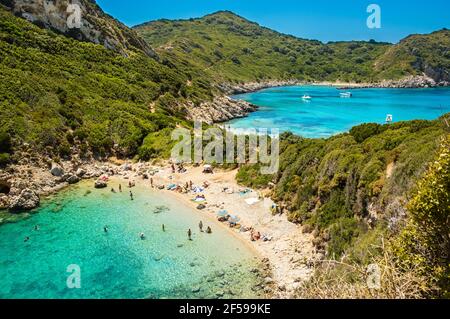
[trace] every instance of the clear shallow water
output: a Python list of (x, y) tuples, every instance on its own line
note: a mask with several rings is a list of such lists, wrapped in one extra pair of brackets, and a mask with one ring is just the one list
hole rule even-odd
[[(387, 114), (392, 114), (395, 122), (416, 119), (435, 119), (445, 113), (450, 112), (450, 88), (416, 89), (361, 89), (351, 90), (353, 98), (340, 98), (339, 93), (344, 92), (332, 87), (320, 86), (296, 86), (290, 87), (272, 88), (253, 93), (244, 94), (235, 96), (236, 99), (241, 99), (260, 106), (259, 111), (252, 113), (246, 118), (232, 120), (227, 123), (235, 132), (244, 131), (250, 128), (277, 128), (281, 131), (290, 131), (301, 136), (313, 138), (327, 137), (347, 131), (354, 126), (364, 123), (384, 123)], [(311, 102), (301, 100), (304, 94), (312, 96)]]
[[(258, 264), (252, 250), (219, 226), (212, 225), (213, 234), (198, 233), (198, 225), (201, 216), (175, 201), (164, 198), (162, 194), (153, 192), (143, 187), (132, 189), (136, 200), (130, 201), (127, 188), (123, 193), (113, 194), (110, 189), (94, 190), (91, 182), (76, 186), (46, 201), (38, 213), (15, 223), (0, 225), (0, 298), (214, 298), (219, 296), (247, 298), (260, 296), (252, 290), (260, 279), (250, 271)], [(67, 276), (67, 265), (76, 264), (81, 267), (81, 289), (68, 289), (66, 284)], [(166, 205), (171, 210), (158, 214), (154, 213), (155, 206)], [(190, 227), (194, 233), (192, 242), (187, 240), (187, 231)], [(139, 232), (145, 232), (147, 239), (142, 241), (139, 237)], [(110, 228), (108, 234), (103, 231), (105, 224)], [(166, 233), (162, 232), (162, 224), (166, 224)], [(33, 230), (35, 225), (41, 226), (38, 231)], [(23, 242), (26, 236), (30, 237), (29, 242)], [(208, 220), (203, 220), (206, 228)], [(93, 193), (87, 194), (88, 189)]]

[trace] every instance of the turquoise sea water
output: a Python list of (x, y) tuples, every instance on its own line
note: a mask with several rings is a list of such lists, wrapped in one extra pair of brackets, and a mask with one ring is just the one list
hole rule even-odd
[[(253, 251), (223, 228), (203, 220), (203, 224), (212, 226), (213, 234), (200, 233), (197, 226), (204, 213), (193, 211), (176, 201), (142, 186), (133, 189), (135, 201), (131, 201), (127, 189), (122, 193), (112, 194), (109, 189), (94, 191), (92, 182), (85, 182), (46, 200), (38, 212), (18, 222), (0, 225), (0, 298), (213, 298), (217, 297), (240, 298), (259, 297), (259, 293), (252, 291), (259, 280), (251, 270), (258, 264)], [(72, 264), (79, 265), (81, 270), (81, 289), (69, 289), (66, 284), (68, 275), (67, 267)], [(166, 205), (170, 210), (155, 214), (155, 206)], [(188, 241), (187, 231), (190, 227), (193, 231), (193, 241)], [(146, 234), (145, 241), (138, 238), (141, 231)], [(106, 234), (103, 229), (106, 224), (110, 231)], [(166, 225), (166, 232), (162, 232), (162, 224)], [(26, 236), (30, 237), (29, 242), (23, 242)], [(35, 225), (39, 225), (39, 231), (34, 230)]]
[[(253, 113), (245, 118), (232, 120), (226, 124), (236, 131), (244, 131), (250, 128), (277, 128), (281, 131), (289, 131), (305, 137), (327, 137), (347, 131), (354, 126), (364, 123), (384, 123), (388, 114), (393, 115), (394, 122), (416, 119), (435, 119), (445, 113), (450, 112), (450, 88), (416, 89), (361, 89), (351, 90), (353, 98), (340, 98), (339, 93), (344, 92), (332, 87), (322, 86), (296, 86), (290, 87), (272, 88), (253, 93), (238, 95), (234, 98), (244, 100), (260, 106), (259, 111)], [(312, 97), (311, 101), (302, 101), (304, 94)]]

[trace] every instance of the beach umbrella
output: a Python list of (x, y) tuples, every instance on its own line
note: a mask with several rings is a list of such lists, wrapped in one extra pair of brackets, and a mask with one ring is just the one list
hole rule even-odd
[(236, 223), (238, 223), (240, 220), (241, 219), (237, 216), (235, 216), (231, 215), (229, 218), (229, 222)]
[(228, 213), (226, 210), (222, 210), (220, 211), (216, 214), (220, 217), (225, 217), (229, 214)]

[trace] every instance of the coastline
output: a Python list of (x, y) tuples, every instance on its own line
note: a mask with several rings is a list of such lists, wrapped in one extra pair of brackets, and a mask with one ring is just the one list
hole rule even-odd
[[(180, 202), (197, 212), (198, 218), (206, 220), (217, 227), (224, 227), (231, 235), (238, 239), (262, 258), (263, 272), (271, 272), (265, 277), (266, 292), (277, 298), (291, 298), (301, 283), (309, 279), (312, 274), (311, 266), (316, 258), (312, 244), (312, 238), (310, 234), (303, 234), (301, 227), (288, 221), (286, 216), (273, 216), (270, 210), (270, 206), (273, 202), (268, 198), (254, 205), (248, 205), (244, 199), (258, 196), (258, 192), (253, 190), (243, 197), (238, 193), (241, 188), (235, 181), (236, 170), (231, 171), (219, 170), (212, 175), (203, 175), (201, 167), (186, 166), (187, 172), (171, 174), (170, 165), (151, 167), (158, 171), (152, 176), (156, 191), (162, 192), (171, 198)], [(155, 186), (172, 184), (183, 185), (191, 180), (196, 187), (207, 180), (211, 185), (202, 192), (207, 199), (204, 211), (196, 208), (198, 204), (190, 200), (195, 196), (194, 192), (181, 193), (164, 189), (160, 190)], [(242, 232), (217, 220), (216, 213), (223, 209), (240, 218), (240, 225), (248, 227), (253, 227), (262, 234), (266, 234), (272, 237), (272, 241), (250, 241), (250, 232)], [(150, 181), (141, 177), (138, 173), (134, 172), (124, 176), (118, 176), (122, 181), (132, 180), (151, 189)], [(225, 187), (235, 190), (233, 194), (227, 194), (221, 190)]]
[(234, 119), (246, 117), (251, 113), (256, 112), (260, 107), (239, 99), (235, 99), (231, 96), (236, 95), (257, 92), (261, 90), (286, 86), (302, 86), (306, 85), (317, 86), (326, 86), (335, 87), (339, 90), (347, 90), (371, 88), (397, 88), (401, 89), (414, 88), (427, 88), (446, 87), (450, 86), (450, 82), (437, 82), (431, 78), (425, 75), (420, 76), (408, 76), (399, 80), (386, 80), (371, 83), (367, 82), (360, 83), (352, 82), (330, 81), (317, 81), (313, 82), (294, 80), (275, 80), (259, 82), (250, 82), (238, 84), (237, 85), (226, 83), (218, 85), (219, 90), (225, 95), (215, 97), (213, 101), (204, 103), (197, 107), (189, 104), (186, 108), (188, 112), (188, 119), (193, 120), (201, 121), (211, 125), (215, 123), (223, 123)]
[[(248, 189), (245, 196), (240, 193), (243, 188), (238, 185), (235, 179), (237, 171), (218, 170), (212, 175), (203, 174), (201, 167), (186, 166), (188, 172), (172, 174), (170, 166), (167, 161), (154, 166), (148, 163), (130, 163), (113, 159), (108, 162), (89, 162), (79, 165), (73, 165), (73, 162), (63, 162), (59, 164), (67, 176), (73, 176), (81, 172), (85, 173), (78, 180), (92, 180), (92, 189), (96, 178), (105, 175), (113, 181), (120, 181), (124, 186), (131, 180), (150, 189), (150, 178), (153, 178), (155, 185), (184, 184), (191, 180), (196, 187), (206, 181), (211, 185), (202, 192), (207, 199), (204, 210), (198, 210), (195, 203), (191, 199), (196, 195), (192, 192), (184, 194), (164, 189), (160, 190), (155, 187), (154, 191), (163, 193), (169, 197), (192, 209), (198, 217), (212, 226), (213, 234), (216, 227), (224, 227), (230, 235), (235, 237), (255, 253), (255, 257), (261, 261), (261, 272), (264, 278), (262, 285), (265, 293), (276, 298), (293, 298), (295, 291), (303, 282), (309, 279), (313, 271), (312, 265), (318, 257), (313, 247), (311, 235), (302, 233), (302, 227), (289, 222), (284, 214), (275, 216), (271, 213), (270, 207), (273, 203), (268, 197), (253, 205), (248, 204), (245, 199), (259, 197), (259, 192)], [(33, 183), (26, 188), (42, 199), (66, 188), (73, 183), (64, 182), (61, 177), (53, 176), (49, 169), (27, 166), (15, 167), (13, 171), (32, 170)], [(239, 217), (241, 226), (252, 227), (262, 234), (270, 237), (271, 241), (250, 241), (250, 231), (243, 232), (217, 220), (217, 212), (223, 209)], [(12, 176), (10, 182), (12, 187), (11, 202), (15, 197), (20, 197), (22, 193), (16, 186), (26, 186), (21, 174)], [(23, 213), (19, 214), (8, 214), (12, 221), (20, 219)], [(0, 216), (0, 223), (9, 222), (8, 217), (4, 221), (4, 216)], [(223, 188), (233, 189), (233, 193), (222, 192)], [(38, 202), (35, 208), (40, 207)]]

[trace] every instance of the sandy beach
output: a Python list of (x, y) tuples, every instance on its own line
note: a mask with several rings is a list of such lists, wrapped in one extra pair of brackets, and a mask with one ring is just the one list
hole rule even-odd
[[(172, 168), (168, 165), (151, 167), (154, 191), (162, 192), (190, 206), (198, 212), (199, 218), (206, 225), (211, 225), (214, 233), (214, 227), (226, 227), (231, 234), (238, 237), (256, 251), (258, 255), (269, 263), (271, 271), (271, 277), (266, 278), (266, 283), (274, 286), (274, 297), (281, 298), (291, 298), (295, 289), (312, 274), (312, 268), (308, 267), (309, 262), (314, 258), (314, 252), (311, 235), (302, 233), (301, 227), (288, 221), (285, 215), (273, 215), (271, 209), (273, 202), (268, 198), (262, 198), (257, 202), (251, 205), (245, 201), (251, 199), (255, 201), (260, 196), (259, 192), (238, 185), (235, 178), (237, 170), (226, 171), (215, 169), (213, 174), (203, 174), (203, 167), (185, 166), (187, 172), (181, 173), (172, 173)], [(241, 219), (238, 224), (247, 228), (252, 228), (271, 239), (266, 241), (262, 240), (252, 241), (250, 231), (243, 231), (240, 227), (232, 228), (228, 223), (219, 221), (216, 213), (224, 209), (231, 215), (237, 216)], [(192, 182), (194, 188), (203, 185), (205, 181), (210, 185), (200, 193), (205, 196), (206, 202), (196, 202), (192, 200), (198, 195), (191, 191), (187, 193), (167, 189), (168, 184), (183, 185)], [(113, 177), (123, 180), (124, 186), (130, 181), (152, 188), (150, 179), (144, 179), (141, 173), (143, 168), (135, 170), (135, 166), (148, 164), (134, 164), (133, 169), (120, 176)], [(204, 204), (205, 208), (201, 210), (197, 209), (198, 204)], [(159, 190), (158, 186), (165, 187)]]
[[(255, 255), (262, 260), (264, 265), (268, 265), (271, 275), (265, 279), (265, 285), (270, 286), (274, 298), (290, 298), (301, 283), (309, 278), (313, 270), (312, 265), (316, 257), (312, 243), (312, 235), (303, 233), (301, 227), (288, 221), (286, 215), (273, 215), (271, 209), (273, 202), (270, 198), (262, 198), (262, 193), (237, 184), (236, 179), (237, 170), (228, 170), (214, 169), (214, 174), (203, 174), (203, 166), (197, 167), (190, 165), (185, 166), (187, 172), (179, 173), (172, 173), (171, 165), (167, 162), (152, 165), (148, 163), (128, 163), (112, 158), (107, 162), (90, 162), (81, 166), (86, 173), (82, 179), (92, 180), (94, 185), (95, 179), (103, 175), (109, 178), (108, 187), (116, 187), (119, 183), (126, 190), (130, 181), (148, 188), (152, 191), (160, 192), (192, 208), (206, 227), (211, 226), (213, 234), (215, 228), (222, 227), (228, 230), (231, 236), (235, 236), (249, 247), (255, 251)], [(70, 184), (55, 177), (46, 169), (26, 165), (14, 167), (17, 172), (32, 170), (33, 184), (33, 189), (43, 197), (61, 190)], [(226, 210), (230, 215), (236, 216), (240, 219), (238, 224), (248, 229), (252, 228), (270, 240), (265, 241), (261, 239), (256, 241), (251, 241), (251, 232), (238, 227), (232, 229), (228, 223), (218, 221), (217, 213), (222, 210)], [(167, 185), (178, 185), (183, 186), (192, 181), (193, 188), (203, 186), (205, 181), (210, 185), (197, 194), (205, 196), (205, 202), (196, 202), (192, 200), (198, 195), (192, 191), (186, 192), (179, 192), (175, 190), (167, 190)], [(67, 172), (77, 171), (77, 166), (70, 162), (60, 162), (61, 166)], [(14, 184), (23, 183), (21, 177), (27, 174), (19, 174)], [(202, 210), (196, 209), (199, 204), (206, 206)], [(250, 205), (246, 200), (255, 201)], [(152, 178), (154, 187), (150, 186)], [(197, 227), (192, 231), (198, 231)]]

